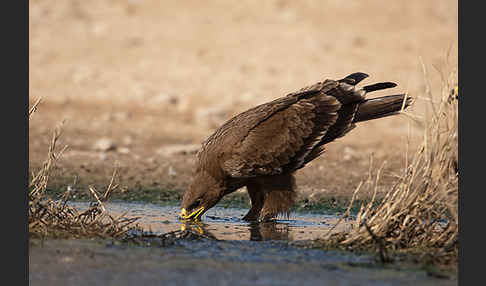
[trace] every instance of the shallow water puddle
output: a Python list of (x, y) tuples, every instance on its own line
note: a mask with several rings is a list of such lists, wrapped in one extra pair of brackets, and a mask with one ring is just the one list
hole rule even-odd
[[(239, 208), (230, 208), (214, 207), (205, 214), (199, 223), (185, 223), (177, 218), (180, 211), (179, 206), (168, 206), (146, 203), (108, 202), (103, 205), (110, 213), (117, 214), (126, 213), (126, 217), (140, 217), (137, 223), (146, 230), (159, 234), (182, 229), (189, 228), (221, 240), (252, 240), (256, 241), (267, 240), (310, 240), (322, 237), (338, 222), (339, 216), (308, 213), (292, 213), (288, 217), (279, 217), (276, 221), (261, 223), (251, 223), (241, 220), (248, 210)], [(351, 227), (350, 222), (344, 220), (331, 231), (342, 231)], [(90, 203), (79, 202), (71, 203), (75, 207), (81, 210), (86, 209)]]

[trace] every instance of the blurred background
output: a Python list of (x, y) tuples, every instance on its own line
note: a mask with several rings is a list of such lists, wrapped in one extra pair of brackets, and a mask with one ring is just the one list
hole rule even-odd
[[(107, 184), (116, 165), (119, 169), (119, 181), (123, 190), (130, 191), (150, 188), (183, 191), (188, 183), (198, 145), (230, 117), (249, 108), (326, 79), (339, 79), (353, 72), (361, 71), (371, 75), (365, 82), (392, 81), (398, 84), (393, 93), (407, 92), (418, 99), (412, 111), (419, 115), (424, 112), (422, 100), (429, 90), (435, 98), (444, 94), (446, 83), (457, 80), (458, 16), (458, 2), (450, 0), (342, 1), (338, 0), (318, 1), (252, 1), (68, 0), (29, 0), (30, 69), (29, 74), (30, 103), (41, 97), (42, 102), (30, 122), (29, 135), (29, 157), (31, 171), (40, 167), (46, 156), (52, 132), (61, 121), (65, 120), (60, 146), (69, 145), (50, 182), (54, 186), (74, 185), (80, 190), (91, 184), (102, 186)], [(352, 193), (360, 180), (367, 177), (371, 153), (376, 166), (388, 161), (384, 183), (403, 167), (408, 141), (412, 151), (419, 126), (403, 115), (362, 124), (346, 136), (329, 145), (325, 154), (300, 172), (298, 176), (299, 192), (309, 195), (331, 195)]]

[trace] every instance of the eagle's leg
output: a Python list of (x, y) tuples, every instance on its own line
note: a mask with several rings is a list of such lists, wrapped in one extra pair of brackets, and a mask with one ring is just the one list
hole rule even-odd
[(250, 221), (254, 221), (258, 220), (260, 216), (261, 210), (263, 208), (265, 195), (258, 183), (250, 183), (248, 184), (247, 185), (247, 190), (250, 197), (251, 203), (251, 208), (248, 212), (243, 218), (243, 220)]
[(295, 179), (293, 174), (283, 174), (275, 176), (268, 177), (261, 181), (262, 183), (261, 187), (265, 192), (265, 198), (263, 208), (260, 216), (260, 220), (265, 221), (276, 218), (280, 214), (284, 214), (289, 215), (290, 209), (294, 204), (296, 196), (295, 187)]

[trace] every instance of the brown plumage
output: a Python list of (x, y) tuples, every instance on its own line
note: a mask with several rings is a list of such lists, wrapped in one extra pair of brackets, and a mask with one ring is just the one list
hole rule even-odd
[(265, 220), (275, 218), (278, 214), (287, 213), (293, 204), (296, 195), (294, 173), (324, 152), (324, 145), (346, 134), (359, 122), (392, 115), (411, 104), (411, 99), (404, 94), (391, 95), (373, 99), (365, 99), (366, 93), (397, 86), (390, 82), (379, 83), (359, 88), (355, 86), (369, 75), (362, 73), (354, 73), (340, 80), (326, 80), (261, 105), (257, 106), (237, 115), (225, 123), (202, 143), (202, 147), (198, 153), (196, 167), (192, 182), (183, 197), (181, 217), (187, 219), (198, 219), (224, 196), (246, 185), (252, 205), (244, 220)]

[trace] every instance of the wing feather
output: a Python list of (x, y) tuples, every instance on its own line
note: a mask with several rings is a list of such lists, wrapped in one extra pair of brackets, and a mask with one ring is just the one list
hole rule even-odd
[(245, 138), (233, 147), (231, 156), (223, 164), (223, 169), (234, 177), (252, 177), (262, 175), (275, 175), (294, 168), (305, 161), (306, 156), (321, 139), (327, 130), (337, 119), (337, 111), (340, 107), (339, 101), (321, 92), (319, 94), (309, 98), (303, 98), (290, 105), (285, 109), (277, 112), (250, 130)]

